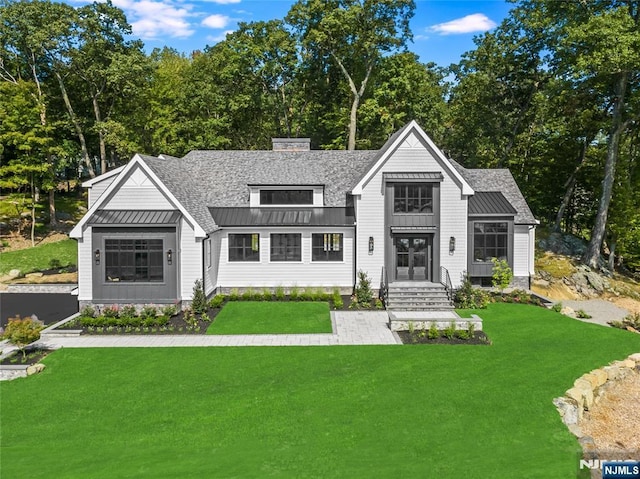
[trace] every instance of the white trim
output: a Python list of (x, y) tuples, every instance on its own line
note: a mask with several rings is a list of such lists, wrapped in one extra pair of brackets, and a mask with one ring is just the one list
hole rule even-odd
[[(207, 236), (205, 232), (202, 228), (182, 205), (153, 172), (140, 156), (137, 153), (128, 164), (123, 167), (118, 178), (113, 181), (94, 203), (91, 207), (69, 234), (71, 238), (83, 238), (83, 228), (89, 219), (99, 208), (104, 203), (109, 199), (114, 191), (119, 188), (129, 172), (137, 165), (144, 171), (167, 198), (177, 207), (192, 226), (196, 238), (204, 238)], [(108, 172), (107, 175), (116, 173)]]
[(412, 120), (406, 128), (403, 134), (398, 137), (386, 150), (377, 161), (361, 179), (351, 192), (354, 195), (361, 195), (365, 186), (388, 159), (391, 154), (396, 150), (413, 131), (421, 137), (433, 151), (436, 155), (436, 159), (443, 167), (447, 169), (450, 176), (452, 176), (461, 188), (463, 195), (474, 195), (474, 190), (470, 186), (453, 166), (442, 152), (418, 124), (415, 120)]
[[(344, 256), (345, 258), (344, 239), (344, 232), (340, 231), (332, 231), (327, 231), (317, 232), (311, 231), (311, 233), (309, 246), (310, 250), (310, 260), (309, 264), (345, 264)], [(343, 258), (342, 260), (313, 260), (313, 235), (323, 235), (325, 234), (339, 234), (341, 237), (341, 250)]]
[(117, 168), (109, 171), (103, 174), (86, 181), (82, 183), (82, 187), (88, 188), (92, 187), (96, 183), (98, 183), (110, 177), (120, 173), (124, 169), (126, 165)]

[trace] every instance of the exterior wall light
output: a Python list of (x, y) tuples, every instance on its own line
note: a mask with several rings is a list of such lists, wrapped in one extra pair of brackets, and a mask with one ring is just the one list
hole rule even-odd
[(374, 237), (370, 236), (369, 238), (368, 245), (368, 254), (371, 255), (373, 254), (374, 250)]
[(455, 252), (455, 237), (451, 236), (449, 242), (449, 253), (452, 254)]
[(97, 248), (94, 252), (94, 256), (95, 264), (98, 265), (100, 264), (100, 250), (98, 249)]
[(166, 254), (167, 254), (167, 263), (170, 265), (172, 265), (173, 254), (172, 249), (169, 249)]

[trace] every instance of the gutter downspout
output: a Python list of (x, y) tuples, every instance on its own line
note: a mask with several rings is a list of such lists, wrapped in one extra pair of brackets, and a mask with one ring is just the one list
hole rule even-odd
[(203, 291), (205, 295), (205, 297), (207, 296), (206, 289), (206, 276), (205, 271), (207, 258), (206, 255), (206, 241), (209, 240), (210, 236), (208, 233), (204, 238), (202, 242), (202, 283)]

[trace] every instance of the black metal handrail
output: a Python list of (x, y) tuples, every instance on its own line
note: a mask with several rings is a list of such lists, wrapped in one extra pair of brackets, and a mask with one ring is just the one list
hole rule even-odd
[(444, 267), (440, 265), (440, 275), (439, 282), (444, 286), (447, 293), (447, 297), (451, 302), (453, 299), (453, 289), (450, 277), (448, 270)]
[(383, 302), (385, 309), (387, 309), (388, 297), (388, 277), (387, 272), (384, 266), (382, 268), (380, 284), (379, 293), (379, 297)]

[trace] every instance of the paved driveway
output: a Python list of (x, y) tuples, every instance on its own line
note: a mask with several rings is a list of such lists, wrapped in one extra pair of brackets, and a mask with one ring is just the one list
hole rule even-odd
[(0, 292), (0, 326), (4, 327), (7, 322), (7, 318), (15, 316), (19, 314), (22, 318), (34, 314), (42, 321), (48, 325), (52, 324), (78, 312), (78, 304), (77, 297), (68, 293), (16, 293)]

